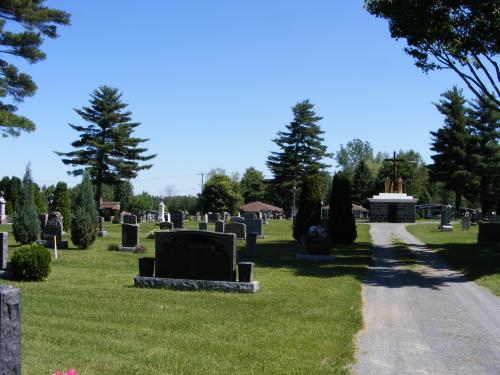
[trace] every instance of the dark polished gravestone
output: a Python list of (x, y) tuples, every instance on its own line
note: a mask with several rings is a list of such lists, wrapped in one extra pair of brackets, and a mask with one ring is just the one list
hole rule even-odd
[(0, 232), (0, 253), (1, 251), (0, 258), (0, 270), (4, 270), (7, 269), (8, 261), (8, 232)]
[(18, 375), (21, 374), (21, 328), (20, 305), (20, 289), (4, 285), (0, 285), (0, 374)]
[(206, 222), (200, 222), (199, 225), (199, 230), (202, 230), (207, 231), (208, 229), (208, 223)]
[(97, 232), (97, 236), (100, 237), (105, 237), (107, 235), (107, 231), (104, 230), (104, 224), (105, 218), (103, 217), (99, 217), (99, 227)]
[(230, 222), (233, 223), (245, 223), (245, 219), (242, 217), (231, 217)]
[(124, 215), (123, 218), (123, 224), (137, 224), (137, 216), (135, 215)]
[(164, 222), (160, 222), (159, 225), (160, 230), (173, 230), (174, 228), (174, 224), (172, 222), (166, 221)]
[(42, 234), (42, 239), (46, 247), (53, 248), (54, 246), (54, 237), (57, 243), (57, 247), (61, 249), (68, 249), (68, 241), (62, 241), (62, 231), (63, 233), (62, 217), (59, 212), (51, 212), (48, 216), (46, 224), (44, 230)]
[(214, 223), (220, 220), (221, 220), (221, 215), (218, 213), (210, 213), (206, 216), (208, 216), (208, 222), (210, 223)]
[(224, 233), (225, 222), (218, 220), (215, 224), (215, 232), (218, 233)]
[[(139, 242), (139, 224), (127, 223), (126, 218), (130, 216), (137, 217), (134, 215), (128, 215), (124, 217), (124, 222), (122, 225), (122, 244), (120, 250), (125, 251), (133, 251)], [(134, 221), (133, 218), (129, 221)]]
[(185, 214), (183, 211), (179, 210), (172, 212), (171, 219), (175, 229), (183, 229), (184, 227)]
[(246, 225), (241, 223), (229, 223), (224, 226), (224, 233), (232, 233), (236, 234), (237, 239), (240, 239), (245, 240), (246, 238)]
[(263, 219), (256, 219), (252, 220), (248, 219), (250, 220), (245, 220), (246, 229), (247, 233), (257, 233), (261, 238), (263, 235)]
[(161, 278), (168, 278), (202, 280), (231, 281), (236, 281), (236, 254), (235, 235), (202, 231), (188, 231), (160, 232), (156, 233), (155, 246), (155, 276)]
[(247, 220), (253, 220), (257, 218), (255, 213), (251, 212), (245, 212), (244, 215), (244, 219)]

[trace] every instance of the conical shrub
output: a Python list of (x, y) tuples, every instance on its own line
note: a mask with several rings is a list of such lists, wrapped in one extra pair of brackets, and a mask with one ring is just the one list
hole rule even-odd
[(98, 213), (96, 208), (96, 204), (94, 200), (93, 192), (89, 174), (86, 172), (83, 176), (81, 184), (77, 187), (75, 196), (74, 211), (71, 222), (71, 239), (74, 245), (81, 249), (86, 249), (94, 242), (97, 236), (96, 229), (98, 222)]
[(13, 215), (13, 233), (16, 240), (22, 244), (27, 244), (35, 242), (37, 240), (40, 230), (40, 226), (34, 201), (33, 183), (31, 173), (30, 165), (28, 163), (22, 184), (22, 188), (18, 204)]

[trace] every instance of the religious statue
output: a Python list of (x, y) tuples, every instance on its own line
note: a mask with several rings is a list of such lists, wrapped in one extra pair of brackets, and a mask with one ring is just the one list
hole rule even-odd
[(390, 185), (389, 177), (386, 177), (385, 182), (385, 193), (389, 193)]
[(398, 181), (397, 192), (401, 194), (403, 193), (403, 181), (401, 177), (399, 177)]
[(394, 184), (392, 180), (390, 183), (390, 193), (394, 193)]

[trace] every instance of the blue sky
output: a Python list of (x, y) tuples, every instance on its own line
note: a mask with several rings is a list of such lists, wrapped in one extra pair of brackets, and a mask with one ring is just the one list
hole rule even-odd
[(386, 21), (371, 16), (363, 8), (363, 1), (299, 1), (281, 0), (230, 1), (90, 0), (83, 1), (49, 0), (46, 5), (72, 13), (72, 26), (60, 28), (60, 38), (46, 41), (43, 47), (49, 58), (32, 66), (16, 60), (16, 64), (33, 77), (39, 88), (35, 96), (19, 105), (19, 112), (36, 122), (37, 130), (33, 133), (0, 140), (1, 175), (22, 175), (27, 162), (31, 162), (34, 180), (40, 184), (53, 184), (62, 179), (72, 186), (80, 181), (66, 174), (67, 168), (52, 151), (68, 151), (77, 134), (67, 123), (83, 124), (73, 109), (87, 105), (90, 92), (104, 84), (119, 88), (136, 121), (141, 122), (135, 135), (150, 139), (146, 147), (157, 155), (152, 169), (142, 172), (133, 182), (136, 192), (147, 191), (153, 194), (162, 194), (166, 185), (174, 185), (179, 194), (196, 194), (200, 189), (200, 177), (195, 174), (217, 168), (242, 174), (250, 165), (270, 176), (265, 164), (270, 151), (277, 150), (271, 139), (291, 120), (291, 106), (307, 98), (315, 105), (329, 151), (335, 153), (341, 145), (356, 137), (370, 142), (376, 152), (416, 149), (430, 162), (429, 132), (440, 127), (444, 121), (432, 103), (438, 101), (441, 93), (455, 85), (463, 87), (458, 77), (447, 71), (424, 74), (413, 65), (413, 60), (403, 52), (404, 42), (391, 40)]

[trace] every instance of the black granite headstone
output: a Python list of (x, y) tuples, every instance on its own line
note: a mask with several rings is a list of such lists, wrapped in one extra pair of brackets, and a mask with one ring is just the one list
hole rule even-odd
[(215, 224), (215, 232), (220, 233), (224, 233), (224, 229), (225, 223), (222, 221), (217, 221)]
[(174, 232), (158, 232), (156, 236), (155, 255), (156, 260), (155, 269), (155, 277), (186, 279), (203, 280), (236, 281), (236, 253), (235, 236), (231, 234), (226, 234), (203, 231), (176, 231)]
[(179, 210), (172, 212), (171, 219), (175, 229), (182, 229), (184, 226), (185, 214), (183, 211)]
[(161, 230), (173, 230), (174, 228), (174, 227), (173, 223), (167, 221), (159, 223), (159, 226)]
[(123, 224), (137, 224), (137, 216), (135, 215), (124, 215), (123, 218)]
[(247, 233), (253, 232), (258, 234), (259, 236), (263, 236), (263, 220), (261, 219), (255, 219), (253, 220), (249, 219), (244, 222), (246, 226)]
[(210, 223), (214, 223), (220, 220), (221, 220), (221, 215), (218, 213), (209, 213), (208, 216), (208, 222)]
[(138, 245), (139, 241), (139, 225), (137, 224), (122, 224), (122, 247), (127, 248), (132, 248)]
[(21, 334), (20, 297), (20, 289), (15, 288), (8, 286), (0, 285), (0, 374), (16, 375), (21, 374)]
[(246, 225), (241, 223), (229, 223), (224, 225), (224, 233), (232, 233), (236, 234), (237, 239), (246, 239)]
[(48, 216), (47, 222), (43, 234), (43, 239), (47, 240), (53, 244), (53, 241), (54, 235), (59, 243), (62, 237), (62, 230), (63, 230), (62, 226), (61, 217), (59, 213), (55, 212), (51, 212)]
[(199, 230), (206, 230), (204, 231), (208, 230), (208, 223), (204, 222), (200, 222), (199, 225)]
[(7, 269), (8, 257), (8, 232), (0, 232), (0, 269)]

